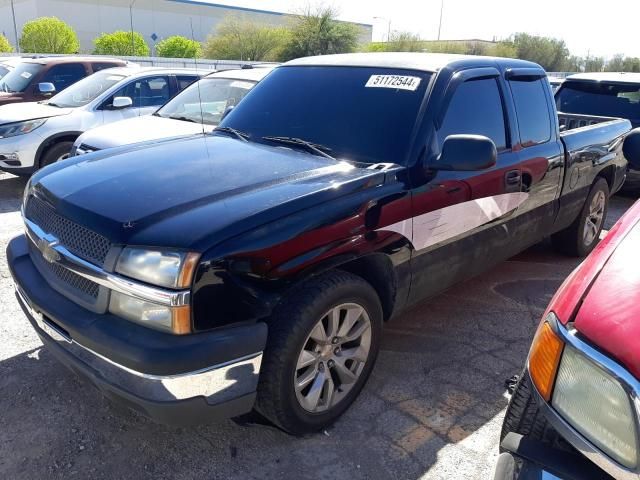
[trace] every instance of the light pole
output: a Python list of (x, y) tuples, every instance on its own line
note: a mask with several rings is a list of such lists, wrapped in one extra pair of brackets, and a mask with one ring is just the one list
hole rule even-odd
[(384, 17), (383, 17), (376, 16), (372, 18), (379, 20), (383, 20), (387, 22), (388, 29), (387, 30), (387, 42), (391, 41), (390, 40), (391, 21), (391, 20)]
[(11, 7), (13, 22), (15, 40), (17, 53), (21, 53), (18, 36), (17, 29), (17, 25), (16, 21), (14, 4), (14, 0), (11, 0)]
[(135, 5), (136, 0), (132, 0), (130, 3), (129, 7), (130, 13), (130, 23), (131, 39), (132, 49), (131, 56), (135, 56), (135, 45), (134, 38), (133, 21), (132, 10), (134, 3)]
[(441, 30), (442, 24), (443, 12), (444, 0), (441, 0), (440, 16), (439, 21), (438, 34), (437, 39), (439, 42), (441, 35)]

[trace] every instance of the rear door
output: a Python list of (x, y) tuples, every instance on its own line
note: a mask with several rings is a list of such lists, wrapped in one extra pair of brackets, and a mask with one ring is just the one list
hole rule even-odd
[(517, 120), (517, 129), (513, 129), (514, 148), (518, 153), (522, 175), (523, 190), (527, 195), (526, 199), (519, 207), (518, 231), (514, 232), (523, 243), (521, 250), (541, 240), (549, 233), (554, 221), (564, 172), (564, 149), (560, 140), (557, 125), (558, 120), (553, 105), (553, 100), (545, 72), (541, 69), (508, 69), (505, 76), (512, 96)]
[(513, 123), (507, 113), (510, 108), (508, 92), (499, 72), (496, 68), (481, 68), (456, 73), (445, 92), (441, 113), (436, 117), (432, 144), (427, 146), (427, 166), (436, 159), (447, 136), (455, 134), (476, 134), (488, 137), (495, 143), (498, 153), (496, 166), (485, 170), (468, 172), (439, 171), (426, 174), (426, 179), (417, 181), (413, 189), (413, 242), (415, 250), (412, 260), (413, 277), (410, 300), (418, 301), (478, 272), (510, 255), (510, 223), (523, 200), (520, 160), (512, 139)]

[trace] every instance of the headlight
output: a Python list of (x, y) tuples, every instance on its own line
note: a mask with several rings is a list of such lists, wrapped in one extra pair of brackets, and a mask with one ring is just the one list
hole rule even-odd
[(116, 265), (116, 271), (120, 274), (158, 286), (173, 288), (189, 288), (199, 256), (195, 253), (164, 250), (156, 250), (133, 247), (125, 247), (121, 254)]
[(114, 291), (111, 291), (109, 310), (113, 314), (148, 327), (177, 334), (189, 333), (191, 329), (190, 324), (190, 306), (174, 307), (169, 307), (156, 304)]
[(23, 122), (8, 124), (0, 126), (0, 138), (6, 138), (25, 134), (29, 133), (42, 125), (46, 122), (46, 119), (37, 119)]
[(599, 448), (621, 464), (629, 468), (634, 468), (637, 463), (637, 450), (635, 426), (636, 422), (629, 396), (618, 381), (575, 349), (567, 346), (564, 351), (559, 367), (552, 400), (553, 407), (577, 430)]

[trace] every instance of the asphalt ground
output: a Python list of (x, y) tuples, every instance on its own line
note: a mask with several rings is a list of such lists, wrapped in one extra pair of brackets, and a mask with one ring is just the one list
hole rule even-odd
[[(553, 293), (579, 261), (556, 254), (547, 242), (536, 246), (477, 278), (457, 286), (395, 319), (385, 327), (382, 349), (370, 380), (353, 407), (329, 430), (302, 438), (291, 437), (270, 426), (240, 425), (231, 420), (193, 428), (170, 428), (158, 425), (137, 414), (110, 404), (98, 392), (65, 369), (44, 349), (16, 302), (4, 252), (8, 241), (22, 230), (18, 211), (25, 180), (0, 173), (0, 479), (68, 478), (209, 479), (491, 479), (497, 457), (499, 432), (508, 398), (504, 381), (521, 370), (537, 323)], [(627, 197), (613, 197), (605, 227), (609, 228), (635, 200)]]

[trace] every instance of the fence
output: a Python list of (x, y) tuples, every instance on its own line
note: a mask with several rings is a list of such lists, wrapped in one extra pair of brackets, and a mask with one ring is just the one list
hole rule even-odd
[[(181, 58), (149, 57), (123, 56), (107, 56), (109, 58), (118, 58), (132, 62), (142, 66), (150, 66), (170, 68), (197, 68), (201, 70), (220, 70), (239, 69), (246, 65), (271, 65), (276, 63), (264, 62), (257, 62), (237, 60), (221, 60), (203, 59)], [(23, 56), (28, 58), (35, 57), (44, 57), (67, 56), (70, 55), (52, 54), (1, 54), (0, 56)], [(106, 56), (95, 55), (80, 55), (84, 57), (104, 58)]]

